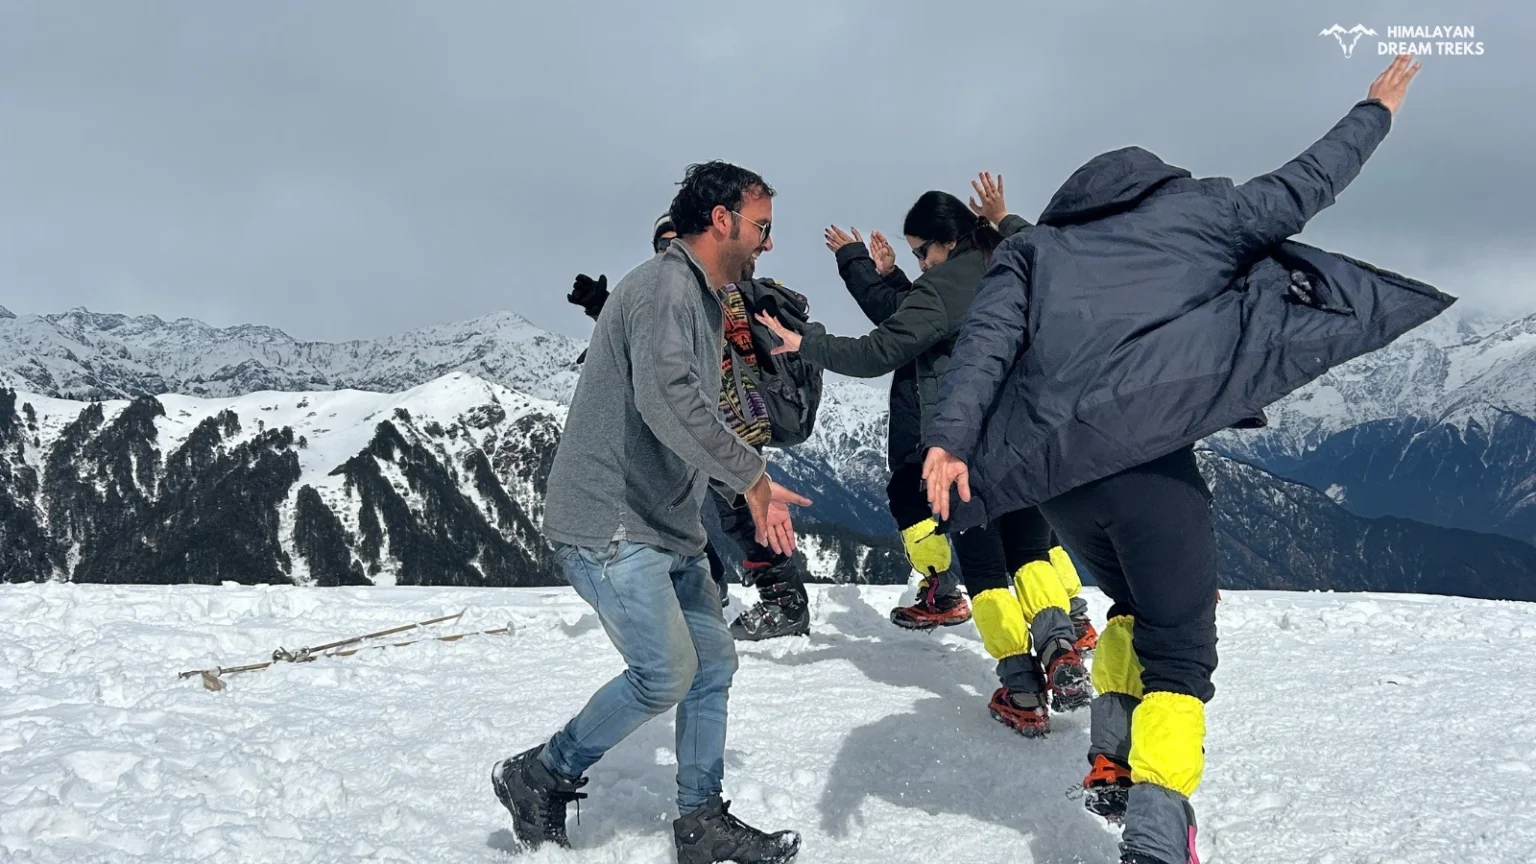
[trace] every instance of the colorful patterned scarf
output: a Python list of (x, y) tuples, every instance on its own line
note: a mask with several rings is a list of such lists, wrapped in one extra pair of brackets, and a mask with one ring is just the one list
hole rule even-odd
[[(723, 353), (721, 369), (722, 377), (720, 408), (727, 425), (748, 444), (760, 448), (771, 440), (772, 431), (765, 402), (753, 381), (753, 376), (740, 376), (741, 390), (736, 389), (737, 376), (733, 372), (732, 348), (753, 373), (757, 373), (758, 363), (750, 331), (748, 315), (743, 295), (734, 283), (724, 287), (722, 305), (725, 315), (725, 330), (726, 348)], [(746, 410), (742, 409), (745, 394)]]

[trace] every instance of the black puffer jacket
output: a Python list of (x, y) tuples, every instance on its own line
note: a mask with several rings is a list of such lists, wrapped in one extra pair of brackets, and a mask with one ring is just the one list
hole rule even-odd
[[(835, 254), (839, 272), (850, 294), (873, 324), (878, 325), (897, 312), (904, 295), (913, 286), (899, 266), (886, 276), (881, 277), (865, 243), (849, 243), (839, 248)], [(911, 362), (894, 370), (890, 386), (887, 441), (889, 469), (894, 471), (907, 462), (921, 459), (920, 403), (918, 397), (916, 362)]]
[(1053, 197), (1033, 231), (1002, 243), (959, 335), (935, 422), (924, 445), (941, 447), (968, 462), (973, 502), (952, 510), (954, 531), (966, 529), (1180, 449), (1227, 427), (1261, 425), (1264, 407), (1350, 359), (1377, 349), (1449, 308), (1454, 299), (1423, 283), (1289, 240), (1351, 182), (1390, 129), (1391, 115), (1379, 101), (1360, 102), (1314, 146), (1276, 171), (1236, 186), (1226, 178), (1198, 179), (1137, 147), (1101, 154), (1076, 171)]

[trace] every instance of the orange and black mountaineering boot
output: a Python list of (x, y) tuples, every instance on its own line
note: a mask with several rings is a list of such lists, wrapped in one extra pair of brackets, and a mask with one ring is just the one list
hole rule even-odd
[(1034, 738), (1044, 737), (1049, 732), (1049, 713), (1046, 694), (1010, 690), (1006, 687), (1000, 687), (993, 695), (988, 707), (992, 717), (1025, 737)]
[(1130, 769), (1108, 756), (1100, 754), (1093, 757), (1092, 766), (1083, 783), (1085, 808), (1109, 822), (1118, 825), (1123, 823), (1132, 782)]
[(929, 576), (923, 579), (919, 586), (916, 602), (911, 606), (895, 608), (889, 615), (892, 623), (905, 629), (928, 631), (943, 626), (953, 626), (969, 622), (972, 617), (970, 605), (964, 594), (957, 592), (953, 594), (938, 594), (940, 578)]

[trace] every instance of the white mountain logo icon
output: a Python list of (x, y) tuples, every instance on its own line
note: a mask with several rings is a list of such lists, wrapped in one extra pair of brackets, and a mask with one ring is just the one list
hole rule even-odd
[[(1331, 35), (1336, 38), (1346, 58), (1350, 58), (1358, 41), (1362, 35), (1377, 35), (1376, 31), (1359, 24), (1347, 29), (1338, 24), (1334, 24), (1330, 27), (1321, 31), (1319, 35), (1326, 36)], [(1347, 43), (1345, 39), (1346, 35), (1351, 37)]]

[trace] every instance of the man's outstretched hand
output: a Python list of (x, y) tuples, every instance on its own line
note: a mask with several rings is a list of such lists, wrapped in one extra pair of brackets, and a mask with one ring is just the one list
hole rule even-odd
[(758, 481), (745, 495), (748, 507), (756, 528), (756, 541), (782, 555), (792, 554), (795, 548), (795, 539), (788, 505), (807, 506), (813, 502), (773, 482), (765, 472)]
[(923, 477), (931, 510), (942, 522), (950, 519), (950, 500), (949, 489), (957, 484), (961, 500), (968, 503), (971, 499), (967, 466), (964, 462), (941, 448), (935, 447), (929, 449), (923, 468)]
[(789, 507), (789, 505), (802, 506), (811, 506), (812, 501), (776, 483), (772, 483), (773, 494), (768, 513), (768, 534), (771, 539), (777, 532), (781, 545), (785, 545), (782, 554), (788, 554), (794, 551), (796, 544)]
[(1421, 67), (1421, 63), (1413, 58), (1412, 54), (1398, 54), (1385, 71), (1375, 79), (1368, 92), (1368, 98), (1379, 100), (1395, 116), (1405, 97), (1408, 86)]

